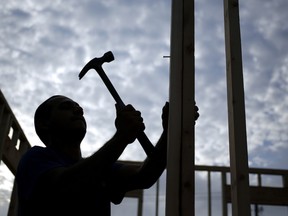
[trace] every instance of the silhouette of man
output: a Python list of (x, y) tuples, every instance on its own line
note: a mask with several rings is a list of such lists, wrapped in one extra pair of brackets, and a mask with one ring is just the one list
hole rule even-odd
[[(140, 112), (134, 109), (132, 105), (127, 105), (123, 110), (117, 110), (117, 114), (115, 122), (116, 130), (115, 135), (96, 152), (88, 158), (82, 158), (80, 146), (81, 142), (85, 135), (87, 127), (83, 110), (76, 102), (69, 98), (61, 95), (56, 95), (48, 99), (39, 106), (35, 113), (34, 120), (36, 132), (46, 147), (34, 146), (23, 156), (19, 164), (16, 176), (16, 180), (18, 185), (19, 203), (19, 216), (42, 216), (49, 215), (58, 216), (89, 215), (110, 216), (110, 202), (117, 204), (121, 202), (126, 192), (136, 189), (145, 189), (151, 187), (161, 175), (166, 166), (167, 132), (169, 105), (167, 102), (162, 111), (162, 119), (163, 131), (161, 136), (155, 147), (155, 151), (152, 156), (146, 159), (141, 166), (122, 164), (117, 160), (120, 156), (128, 144), (133, 143), (139, 133), (143, 131), (145, 128)], [(199, 115), (197, 110), (195, 114), (195, 120)]]

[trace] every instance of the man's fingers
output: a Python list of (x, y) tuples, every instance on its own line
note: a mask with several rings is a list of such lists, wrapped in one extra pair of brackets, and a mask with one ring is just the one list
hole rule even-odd
[(123, 110), (126, 111), (135, 111), (135, 108), (130, 104), (129, 104), (125, 106)]
[(135, 109), (131, 104), (125, 105), (127, 106), (122, 107), (117, 103), (116, 102), (115, 106), (117, 113), (124, 111), (135, 111)]
[(199, 117), (200, 115), (198, 111), (199, 111), (199, 109), (197, 105), (196, 107), (196, 103), (195, 101), (194, 111), (195, 113), (194, 114), (195, 122)]
[(117, 102), (115, 105), (116, 111), (116, 113), (119, 113), (121, 110), (120, 106)]

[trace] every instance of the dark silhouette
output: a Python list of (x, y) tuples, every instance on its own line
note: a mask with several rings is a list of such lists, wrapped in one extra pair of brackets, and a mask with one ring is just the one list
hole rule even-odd
[[(141, 166), (122, 164), (117, 160), (120, 156), (128, 144), (133, 143), (139, 133), (143, 132), (145, 128), (140, 112), (134, 109), (132, 105), (125, 106), (124, 109), (117, 110), (117, 116), (115, 121), (116, 131), (115, 135), (96, 152), (88, 158), (82, 158), (81, 153), (80, 144), (86, 133), (86, 122), (83, 115), (83, 109), (74, 101), (64, 96), (57, 95), (50, 98), (41, 104), (36, 110), (34, 119), (36, 132), (46, 147), (34, 146), (23, 156), (19, 164), (16, 177), (19, 195), (19, 216), (44, 216), (48, 215), (52, 216), (69, 216), (73, 215), (82, 216), (93, 215), (106, 216), (110, 216), (110, 202), (117, 204), (121, 202), (126, 192), (136, 189), (145, 189), (151, 187), (161, 175), (166, 166), (167, 132), (169, 105), (167, 102), (162, 111), (162, 118), (163, 132), (155, 147), (153, 154), (144, 161)], [(199, 116), (196, 105), (195, 120)]]

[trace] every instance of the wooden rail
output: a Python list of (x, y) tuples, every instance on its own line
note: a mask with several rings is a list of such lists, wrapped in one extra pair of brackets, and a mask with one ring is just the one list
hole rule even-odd
[[(10, 171), (15, 175), (19, 161), (21, 157), (31, 146), (19, 124), (9, 105), (0, 89), (0, 161), (3, 161)], [(8, 216), (17, 216), (16, 208), (17, 210), (17, 191), (16, 184), (14, 184), (11, 196), (11, 199), (8, 212)]]
[[(284, 206), (288, 206), (288, 170), (278, 169), (249, 168), (248, 172), (250, 176), (255, 174), (257, 178), (256, 186), (250, 185), (248, 188), (250, 195), (250, 199), (248, 200), (249, 206), (254, 205), (263, 205)], [(230, 176), (231, 171), (229, 167), (205, 166), (199, 166), (195, 165), (195, 172), (208, 172), (207, 179), (207, 198), (208, 196), (207, 202), (208, 216), (212, 216), (212, 197), (211, 182), (214, 182), (211, 178), (211, 173), (220, 173), (221, 177), (222, 205), (222, 216), (228, 216), (228, 209), (227, 207), (229, 203), (232, 203), (231, 182), (227, 181), (227, 176)], [(262, 182), (263, 176), (267, 177), (276, 176), (280, 177), (283, 183), (276, 186), (263, 186)]]

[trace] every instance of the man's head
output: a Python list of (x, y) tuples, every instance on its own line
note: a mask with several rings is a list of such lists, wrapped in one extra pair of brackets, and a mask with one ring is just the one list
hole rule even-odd
[(80, 143), (84, 137), (86, 132), (86, 122), (83, 115), (83, 109), (75, 102), (69, 98), (64, 96), (56, 95), (49, 98), (41, 104), (37, 109), (35, 113), (34, 119), (35, 129), (37, 134), (42, 141), (46, 146), (53, 144), (53, 141), (60, 140), (68, 142), (75, 141)]

